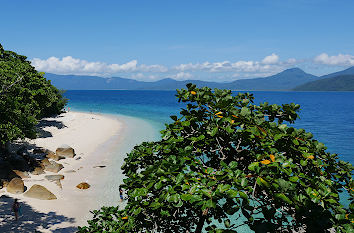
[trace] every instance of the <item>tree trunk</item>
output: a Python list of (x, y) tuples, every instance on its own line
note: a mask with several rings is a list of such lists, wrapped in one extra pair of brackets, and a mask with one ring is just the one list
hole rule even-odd
[(208, 215), (204, 215), (202, 214), (200, 218), (198, 224), (197, 222), (197, 227), (195, 233), (202, 233), (203, 228), (205, 220), (206, 220), (207, 216)]

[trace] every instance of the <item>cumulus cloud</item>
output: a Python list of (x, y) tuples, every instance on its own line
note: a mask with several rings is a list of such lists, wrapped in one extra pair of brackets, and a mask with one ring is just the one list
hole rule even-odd
[(93, 75), (111, 77), (109, 76), (117, 75), (143, 81), (153, 81), (168, 77), (179, 80), (193, 79), (226, 81), (234, 80), (239, 78), (254, 77), (261, 77), (267, 74), (274, 74), (301, 62), (293, 58), (283, 61), (282, 62), (277, 54), (273, 53), (257, 61), (249, 60), (228, 61), (228, 60), (212, 62), (207, 61), (200, 63), (192, 63), (180, 64), (175, 66), (169, 67), (159, 64), (148, 65), (144, 64), (140, 64), (135, 59), (122, 64), (109, 64), (98, 61), (94, 62), (67, 56), (62, 58), (52, 57), (45, 59), (34, 58), (31, 62), (34, 67), (40, 71), (62, 74)]
[(61, 59), (56, 57), (51, 57), (47, 59), (43, 60), (38, 58), (34, 58), (31, 62), (32, 64), (37, 70), (59, 74), (74, 74), (97, 75), (109, 75), (118, 73), (137, 72), (165, 72), (169, 69), (161, 65), (144, 65), (146, 64), (138, 65), (138, 60), (132, 60), (126, 63), (120, 64), (109, 64), (101, 62), (91, 62), (71, 57), (72, 56), (66, 56)]
[(263, 64), (274, 64), (278, 63), (279, 59), (279, 56), (274, 53), (273, 53), (270, 55), (265, 57), (262, 61)]
[(193, 77), (193, 75), (187, 72), (183, 72), (183, 71), (176, 74), (170, 75), (167, 77), (172, 78), (178, 80), (185, 80)]
[(329, 54), (323, 53), (314, 58), (314, 61), (317, 63), (326, 65), (339, 66), (350, 66), (354, 65), (354, 57), (353, 55), (345, 54), (340, 54), (332, 56), (327, 55)]
[(218, 72), (225, 72), (258, 73), (262, 73), (277, 72), (288, 67), (297, 63), (297, 59), (291, 58), (286, 61), (279, 61), (279, 56), (274, 53), (259, 61), (236, 61), (234, 62), (226, 61), (210, 63), (211, 62), (181, 64), (174, 67), (174, 69), (181, 72), (190, 71), (200, 71), (213, 72), (211, 73)]

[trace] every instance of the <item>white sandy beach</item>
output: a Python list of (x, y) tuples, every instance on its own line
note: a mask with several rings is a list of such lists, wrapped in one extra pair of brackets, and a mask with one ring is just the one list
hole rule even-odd
[[(67, 158), (57, 162), (65, 166), (58, 174), (66, 176), (62, 182), (62, 190), (55, 184), (46, 180), (43, 175), (54, 174), (56, 173), (47, 172), (42, 175), (33, 175), (29, 178), (23, 179), (25, 185), (28, 189), (34, 184), (39, 184), (44, 186), (57, 196), (57, 200), (39, 200), (23, 196), (23, 194), (17, 195), (7, 193), (5, 187), (0, 192), (0, 196), (6, 195), (10, 198), (0, 198), (1, 209), (0, 220), (0, 232), (32, 232), (36, 231), (45, 232), (75, 232), (76, 226), (85, 225), (87, 220), (91, 216), (88, 210), (97, 209), (100, 207), (96, 200), (102, 187), (101, 180), (102, 176), (110, 167), (111, 152), (116, 146), (116, 142), (120, 139), (124, 124), (113, 117), (105, 115), (76, 112), (67, 112), (55, 118), (45, 119), (46, 126), (42, 127), (44, 136), (33, 140), (28, 140), (29, 144), (34, 144), (38, 147), (42, 147), (54, 151), (61, 145), (66, 144), (75, 149), (76, 156), (73, 158)], [(13, 198), (18, 198), (22, 206), (22, 215), (17, 222), (14, 219), (11, 209)], [(80, 190), (75, 186), (82, 182), (87, 182), (92, 186), (86, 190)]]

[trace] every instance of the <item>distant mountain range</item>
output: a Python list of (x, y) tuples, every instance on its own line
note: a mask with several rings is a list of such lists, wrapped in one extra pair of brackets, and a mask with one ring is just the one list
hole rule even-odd
[(307, 83), (304, 84), (297, 87), (292, 90), (297, 91), (354, 91), (354, 75), (340, 75), (338, 76), (330, 77)]
[[(111, 90), (115, 89), (122, 90), (172, 90), (184, 88), (187, 83), (191, 82), (195, 84), (199, 87), (207, 86), (211, 88), (215, 88), (237, 90), (273, 90), (277, 91), (282, 90), (302, 90), (317, 91), (313, 87), (322, 79), (326, 86), (331, 86), (331, 82), (334, 80), (337, 82), (336, 87), (340, 87), (340, 83), (345, 80), (346, 86), (353, 81), (349, 78), (330, 79), (336, 77), (350, 75), (354, 75), (354, 66), (345, 70), (319, 77), (311, 74), (309, 74), (298, 68), (287, 69), (277, 74), (268, 77), (248, 79), (242, 79), (227, 83), (209, 82), (197, 80), (191, 80), (179, 81), (168, 78), (153, 82), (144, 82), (131, 79), (122, 78), (118, 77), (106, 78), (95, 76), (65, 75), (61, 75), (46, 73), (45, 77), (51, 81), (53, 85), (60, 89), (69, 90)], [(330, 81), (324, 81), (324, 79), (328, 80)], [(306, 87), (307, 84), (311, 86)]]

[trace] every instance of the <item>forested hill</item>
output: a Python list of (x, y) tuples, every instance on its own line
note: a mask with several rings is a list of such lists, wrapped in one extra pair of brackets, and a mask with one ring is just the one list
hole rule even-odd
[(267, 77), (250, 79), (242, 79), (227, 83), (208, 82), (197, 80), (189, 80), (179, 81), (172, 79), (164, 79), (154, 82), (145, 82), (129, 79), (117, 77), (108, 78), (104, 78), (96, 76), (63, 75), (59, 75), (48, 73), (45, 75), (47, 79), (51, 80), (53, 85), (61, 89), (70, 90), (82, 90), (105, 89), (110, 90), (114, 89), (137, 90), (172, 90), (184, 88), (186, 84), (192, 82), (200, 87), (207, 86), (211, 88), (229, 89), (236, 90), (290, 90), (297, 86), (307, 82), (317, 80), (319, 77), (306, 73), (298, 68), (291, 68), (293, 69), (288, 69), (278, 74)]
[(298, 91), (354, 91), (354, 75), (340, 75), (334, 77), (326, 78), (311, 82), (301, 85), (293, 89), (293, 90)]

